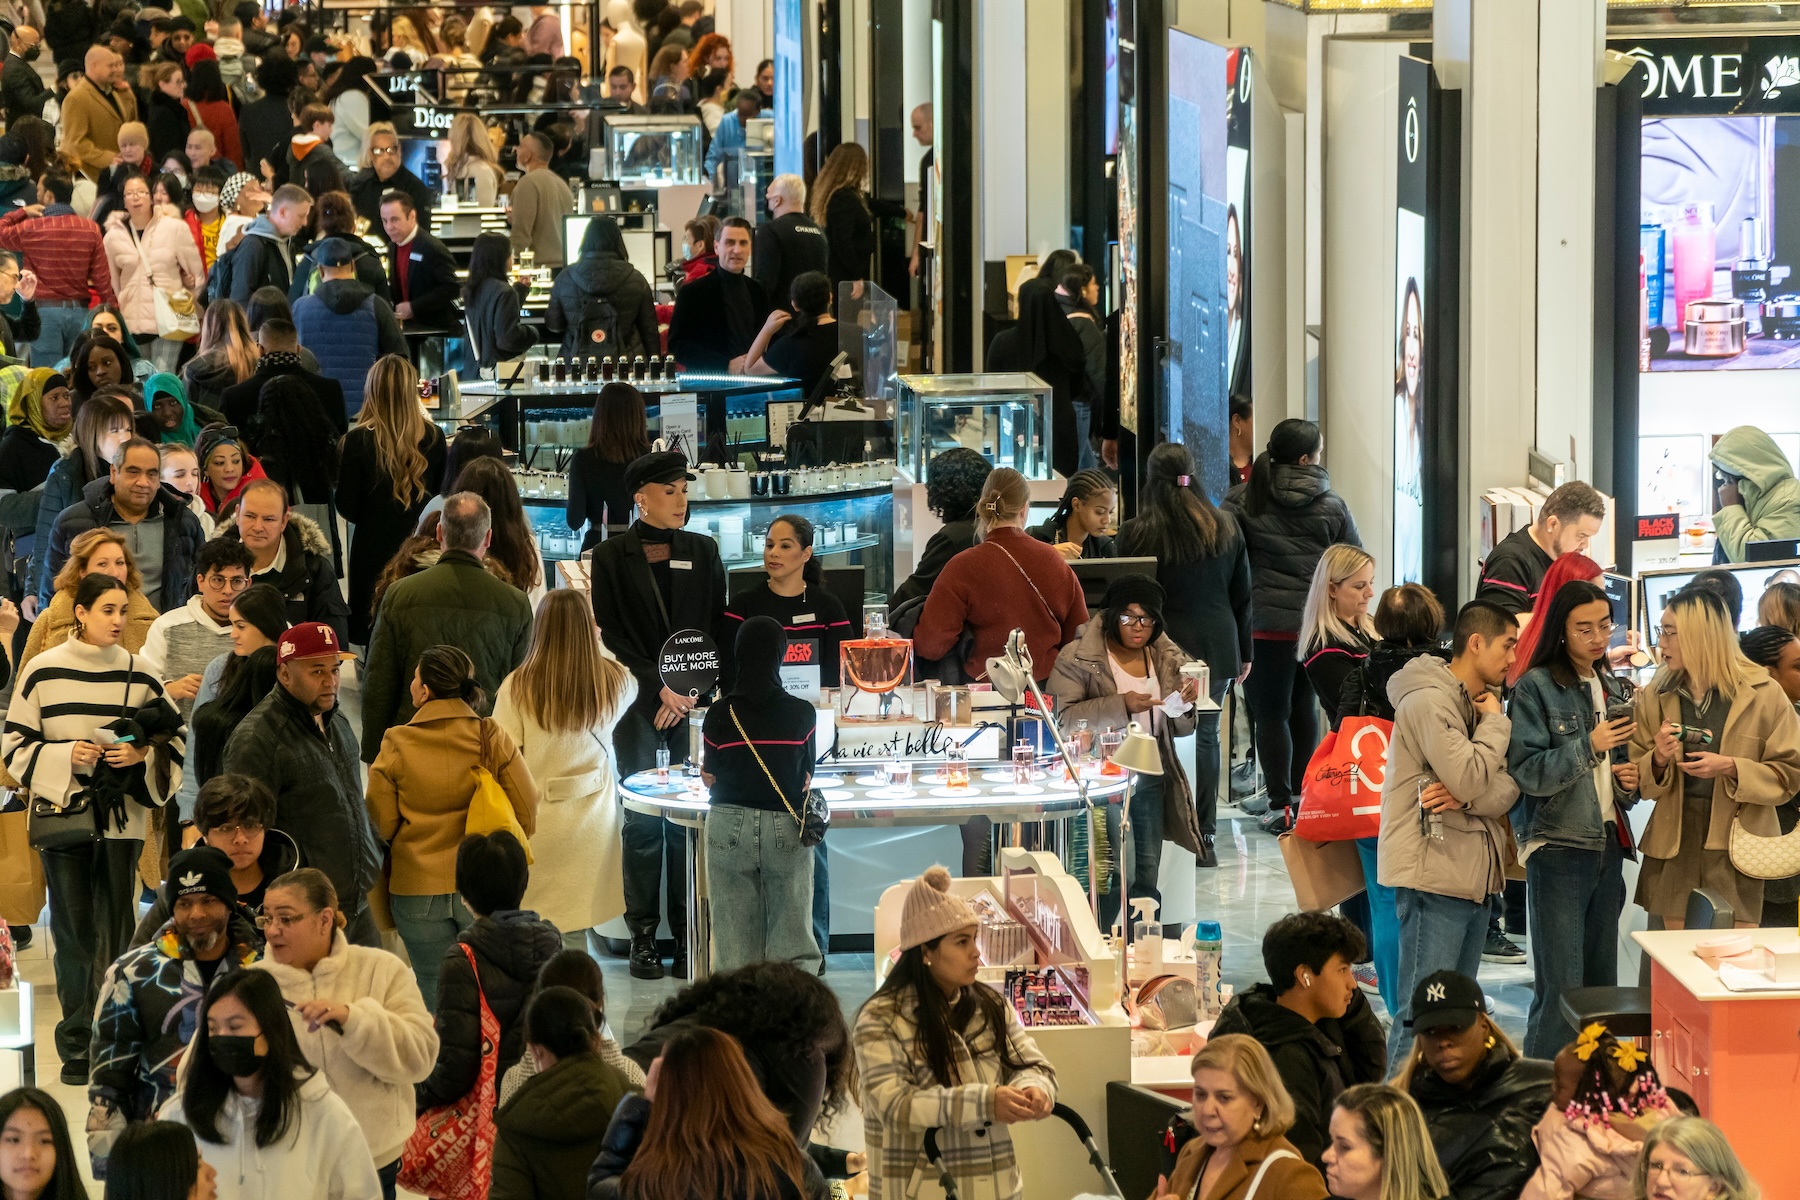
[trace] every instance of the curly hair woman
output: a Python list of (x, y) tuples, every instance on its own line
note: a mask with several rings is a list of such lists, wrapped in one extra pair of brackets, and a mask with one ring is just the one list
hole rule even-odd
[(904, 602), (925, 596), (946, 564), (958, 553), (971, 547), (975, 541), (975, 510), (992, 465), (976, 450), (959, 446), (936, 454), (928, 464), (926, 491), (927, 507), (943, 523), (927, 542), (913, 572), (895, 591), (891, 604), (896, 608)]

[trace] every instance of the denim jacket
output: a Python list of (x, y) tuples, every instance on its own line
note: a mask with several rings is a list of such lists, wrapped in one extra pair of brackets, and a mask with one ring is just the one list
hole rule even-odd
[[(1593, 773), (1598, 760), (1589, 738), (1596, 724), (1591, 694), (1584, 681), (1567, 688), (1556, 682), (1547, 666), (1528, 670), (1513, 691), (1507, 712), (1513, 722), (1507, 768), (1521, 790), (1520, 802), (1510, 815), (1519, 845), (1535, 840), (1585, 850), (1602, 850), (1606, 840)], [(1601, 672), (1602, 689), (1609, 704), (1626, 698), (1624, 685), (1616, 676)], [(1614, 788), (1614, 803), (1622, 808), (1632, 799)]]

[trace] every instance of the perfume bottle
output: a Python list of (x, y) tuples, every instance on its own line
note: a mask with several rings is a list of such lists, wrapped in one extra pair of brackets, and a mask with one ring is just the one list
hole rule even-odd
[(607, 355), (602, 359), (601, 372), (601, 379), (606, 382), (612, 382), (615, 378), (616, 365), (613, 356)]
[(1676, 320), (1682, 324), (1687, 320), (1689, 303), (1712, 297), (1716, 264), (1716, 228), (1712, 201), (1683, 203), (1677, 211), (1673, 227), (1672, 250)]
[(559, 356), (555, 361), (554, 368), (554, 384), (559, 387), (567, 382), (568, 367), (567, 360)]
[(634, 382), (645, 382), (647, 375), (647, 364), (645, 356), (639, 355), (634, 358), (632, 365), (632, 378)]
[(1733, 296), (1743, 303), (1748, 335), (1759, 335), (1762, 331), (1762, 307), (1770, 299), (1770, 272), (1768, 259), (1762, 256), (1759, 223), (1755, 217), (1746, 217), (1741, 221), (1738, 256), (1733, 264), (1731, 275)]

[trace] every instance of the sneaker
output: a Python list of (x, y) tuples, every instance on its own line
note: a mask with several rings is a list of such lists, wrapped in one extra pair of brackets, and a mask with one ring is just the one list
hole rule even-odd
[(33, 940), (33, 927), (29, 925), (7, 926), (15, 950), (21, 950), (31, 947)]
[(1294, 814), (1291, 807), (1271, 808), (1258, 820), (1258, 826), (1261, 831), (1277, 836), (1292, 832), (1294, 825)]
[(84, 1059), (72, 1059), (61, 1064), (60, 1081), (63, 1085), (72, 1086), (85, 1086), (89, 1083), (90, 1066), (89, 1061)]
[(1379, 996), (1378, 975), (1372, 962), (1353, 965), (1353, 974), (1359, 988), (1371, 996)]
[(1196, 858), (1197, 866), (1201, 868), (1216, 868), (1218, 864), (1214, 836), (1209, 834), (1202, 834), (1200, 840), (1200, 850)]
[(663, 979), (665, 971), (653, 936), (645, 937), (633, 936), (631, 946), (629, 971), (633, 978), (652, 980)]
[(1238, 808), (1247, 815), (1260, 816), (1268, 812), (1270, 807), (1266, 793), (1260, 791), (1235, 801)]
[(1485, 962), (1501, 964), (1521, 964), (1527, 961), (1526, 952), (1507, 938), (1498, 928), (1490, 927), (1487, 934), (1486, 943), (1480, 959)]

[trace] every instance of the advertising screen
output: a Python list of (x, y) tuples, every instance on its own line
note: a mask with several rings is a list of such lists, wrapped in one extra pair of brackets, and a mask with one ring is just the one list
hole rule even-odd
[(1230, 219), (1229, 114), (1234, 89), (1231, 80), (1232, 50), (1173, 30), (1169, 35), (1169, 83), (1167, 132), (1167, 287), (1168, 351), (1164, 365), (1163, 436), (1186, 445), (1210, 497), (1221, 499), (1228, 484), (1228, 391), (1232, 337), (1227, 258)]
[(775, 170), (777, 174), (800, 174), (802, 170), (804, 115), (804, 95), (802, 69), (803, 8), (801, 0), (773, 0), (775, 94), (774, 99), (774, 140)]
[(1399, 124), (1397, 144), (1397, 211), (1396, 220), (1393, 522), (1395, 582), (1420, 581), (1423, 572), (1424, 450), (1426, 395), (1425, 353), (1427, 192), (1428, 188), (1427, 128), (1431, 64), (1415, 58), (1399, 59)]

